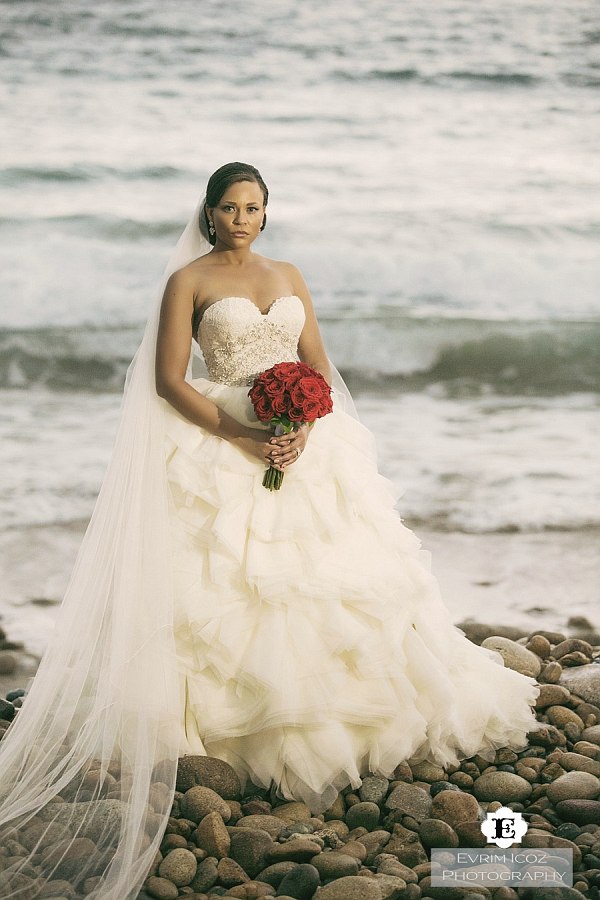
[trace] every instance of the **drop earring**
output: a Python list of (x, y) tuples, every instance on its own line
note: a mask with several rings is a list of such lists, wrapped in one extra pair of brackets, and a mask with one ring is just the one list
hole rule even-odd
[(215, 229), (213, 224), (211, 220), (209, 223), (209, 234), (212, 236), (216, 235), (215, 234)]

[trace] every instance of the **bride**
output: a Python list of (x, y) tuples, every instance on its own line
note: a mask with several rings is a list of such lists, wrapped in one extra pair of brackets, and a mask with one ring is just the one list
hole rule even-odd
[[(127, 377), (121, 420), (111, 461), (61, 609), (55, 632), (20, 712), (0, 745), (0, 896), (39, 897), (49, 881), (75, 884), (79, 896), (116, 900), (135, 897), (156, 855), (171, 810), (178, 757), (191, 753), (219, 757), (260, 787), (275, 785), (279, 797), (304, 800), (315, 813), (325, 810), (348, 783), (357, 788), (368, 771), (389, 775), (400, 762), (427, 759), (445, 766), (478, 753), (490, 760), (499, 746), (523, 749), (536, 722), (531, 707), (539, 691), (534, 680), (504, 667), (499, 654), (473, 645), (451, 621), (418, 540), (398, 517), (392, 485), (377, 472), (373, 436), (358, 422), (349, 393), (326, 353), (307, 286), (295, 265), (262, 257), (252, 247), (266, 223), (267, 187), (256, 168), (236, 161), (215, 171), (167, 266), (164, 284)], [(300, 359), (319, 371), (332, 386), (333, 413), (277, 438), (255, 416), (247, 393), (255, 375), (279, 362)], [(269, 464), (285, 472), (281, 490), (270, 492), (261, 483)]]

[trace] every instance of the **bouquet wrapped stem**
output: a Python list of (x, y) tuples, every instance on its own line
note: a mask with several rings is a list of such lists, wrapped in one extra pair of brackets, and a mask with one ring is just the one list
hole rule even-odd
[[(271, 465), (266, 471), (262, 482), (263, 486), (272, 491), (280, 489), (283, 481), (284, 471)], [(273, 434), (276, 436), (287, 434), (294, 430), (294, 425), (288, 421), (287, 425), (279, 421), (273, 429)]]
[[(248, 394), (252, 402), (256, 416), (261, 421), (270, 425), (274, 434), (278, 436), (290, 433), (301, 425), (310, 424), (332, 411), (331, 388), (321, 373), (301, 362), (286, 362), (277, 364), (256, 377)], [(264, 487), (272, 491), (280, 489), (283, 481), (284, 472), (272, 465), (266, 471), (262, 483)]]

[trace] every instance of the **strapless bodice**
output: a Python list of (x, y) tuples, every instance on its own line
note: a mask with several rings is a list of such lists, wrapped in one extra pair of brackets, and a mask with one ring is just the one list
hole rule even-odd
[(197, 338), (204, 357), (210, 380), (231, 385), (250, 385), (256, 376), (263, 371), (280, 362), (298, 360), (298, 342), (305, 320), (304, 305), (297, 295), (278, 297), (264, 314), (249, 298), (235, 296), (223, 298), (211, 304), (204, 313), (198, 327)]

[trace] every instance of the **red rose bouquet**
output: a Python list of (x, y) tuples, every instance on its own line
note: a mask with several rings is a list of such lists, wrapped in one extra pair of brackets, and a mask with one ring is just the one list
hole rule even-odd
[[(330, 387), (322, 374), (302, 362), (283, 362), (275, 365), (256, 377), (248, 394), (252, 402), (257, 418), (262, 422), (269, 423), (276, 435), (286, 434), (303, 424), (312, 423), (317, 419), (331, 412), (333, 407)], [(267, 469), (262, 484), (270, 490), (277, 490), (281, 487), (284, 472), (271, 466)]]

